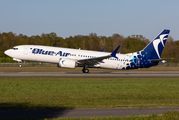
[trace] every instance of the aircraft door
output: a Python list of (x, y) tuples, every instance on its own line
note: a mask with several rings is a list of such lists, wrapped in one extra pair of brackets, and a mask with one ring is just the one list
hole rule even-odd
[(24, 47), (24, 55), (28, 55), (28, 47)]

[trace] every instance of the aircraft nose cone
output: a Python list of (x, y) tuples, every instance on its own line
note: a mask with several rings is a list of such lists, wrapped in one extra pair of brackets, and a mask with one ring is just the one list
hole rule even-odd
[(7, 55), (7, 50), (3, 53)]
[(9, 55), (10, 53), (9, 49), (8, 51), (7, 49), (4, 53), (4, 54)]

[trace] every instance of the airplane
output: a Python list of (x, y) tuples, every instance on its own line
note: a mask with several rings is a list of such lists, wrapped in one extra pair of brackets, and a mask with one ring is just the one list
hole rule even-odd
[(83, 67), (82, 72), (85, 73), (89, 73), (89, 69), (87, 68), (100, 68), (111, 69), (124, 70), (142, 68), (147, 68), (158, 65), (159, 63), (163, 63), (172, 58), (163, 58), (165, 59), (160, 58), (164, 47), (168, 37), (170, 30), (164, 29), (142, 50), (137, 52), (130, 53), (124, 54), (117, 53), (118, 50), (120, 46), (117, 47), (112, 53), (100, 51), (94, 51), (88, 50), (74, 49), (68, 48), (56, 47), (37, 45), (22, 45), (16, 46), (11, 49), (6, 50), (4, 53), (8, 56), (13, 58), (13, 60), (20, 62), (20, 63), (24, 61), (35, 61), (49, 63), (53, 63), (57, 64), (57, 67), (66, 68), (71, 68), (73, 69), (77, 67)]

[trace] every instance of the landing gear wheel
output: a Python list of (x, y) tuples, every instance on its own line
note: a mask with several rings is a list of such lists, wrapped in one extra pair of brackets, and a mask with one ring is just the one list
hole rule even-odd
[(89, 69), (82, 69), (82, 72), (85, 73), (89, 73)]
[(85, 69), (85, 73), (89, 73), (89, 69)]

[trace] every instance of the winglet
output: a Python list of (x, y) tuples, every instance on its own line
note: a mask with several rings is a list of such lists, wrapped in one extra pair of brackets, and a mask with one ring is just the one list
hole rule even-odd
[(104, 48), (100, 51), (103, 52)]
[(119, 49), (120, 45), (110, 54), (112, 57), (118, 58), (116, 56), (116, 54)]

